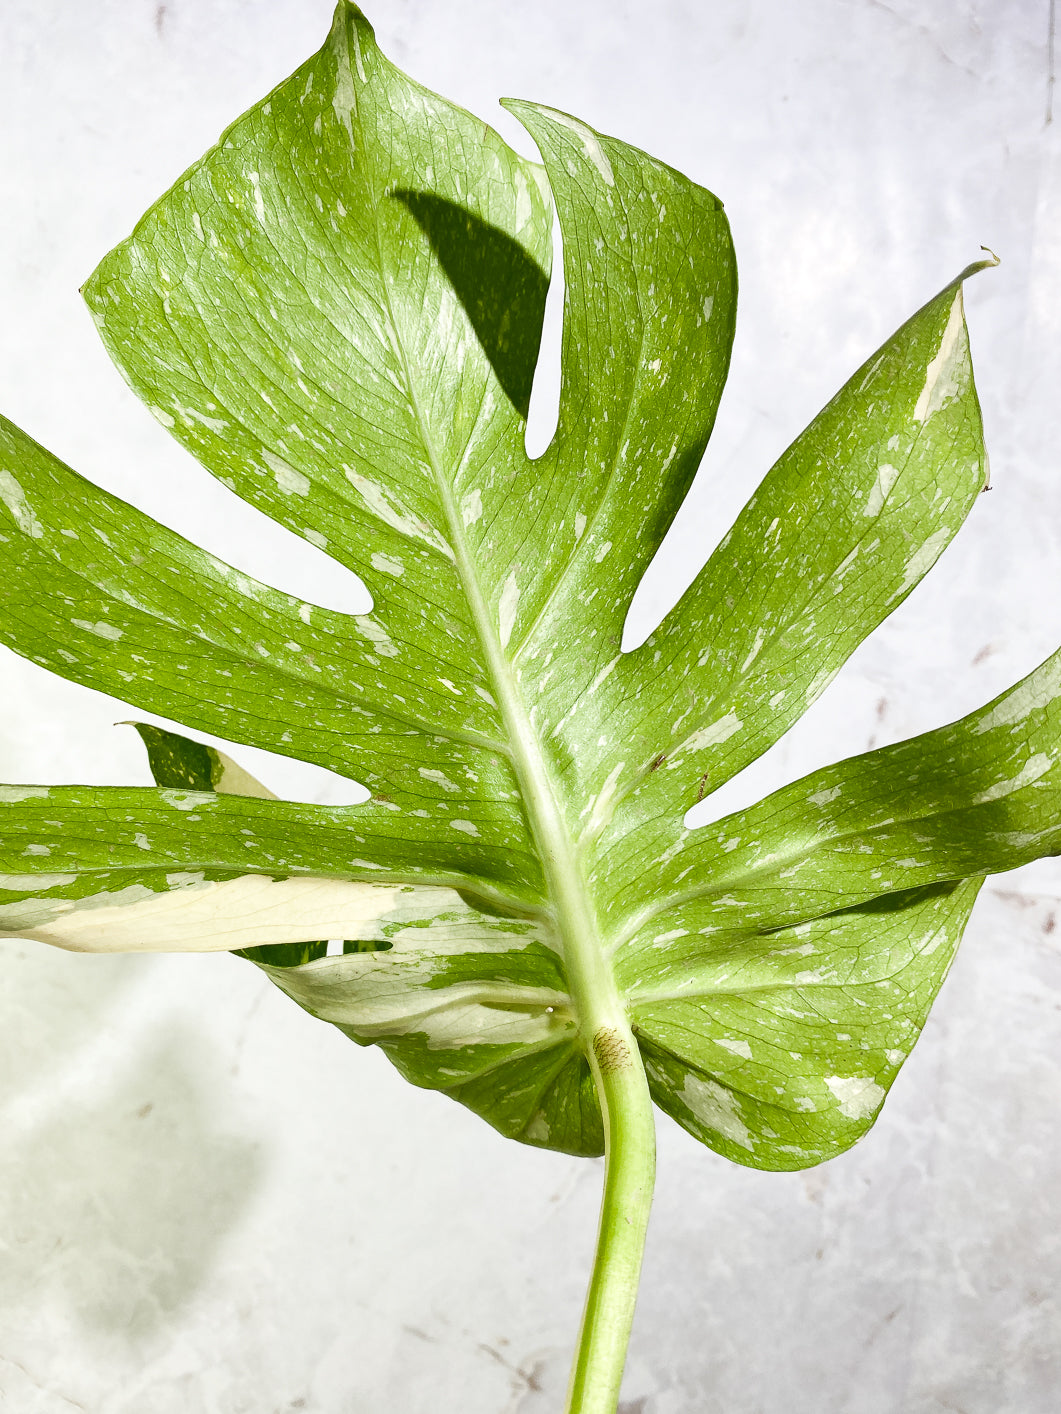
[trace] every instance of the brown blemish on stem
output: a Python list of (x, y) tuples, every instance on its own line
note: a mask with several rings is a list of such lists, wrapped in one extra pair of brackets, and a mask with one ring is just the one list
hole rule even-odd
[(612, 1073), (631, 1067), (632, 1061), (629, 1046), (623, 1037), (614, 1029), (606, 1026), (600, 1028), (593, 1037), (592, 1045), (594, 1054), (603, 1074)]

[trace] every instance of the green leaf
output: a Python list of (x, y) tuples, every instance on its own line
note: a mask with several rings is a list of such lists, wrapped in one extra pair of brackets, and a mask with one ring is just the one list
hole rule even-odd
[[(649, 1151), (637, 1107), (647, 1095), (728, 1158), (763, 1168), (803, 1167), (842, 1151), (869, 1127), (941, 984), (983, 875), (1061, 848), (1057, 658), (980, 713), (925, 737), (832, 766), (717, 824), (687, 829), (686, 811), (774, 742), (939, 557), (986, 483), (986, 461), (960, 296), (967, 269), (885, 342), (780, 459), (679, 605), (637, 651), (619, 651), (629, 601), (697, 470), (728, 369), (737, 286), (727, 223), (718, 199), (668, 166), (553, 109), (508, 102), (538, 146), (543, 166), (521, 158), (484, 124), (408, 80), (381, 55), (363, 15), (342, 2), (326, 46), (224, 134), (103, 262), (84, 291), (105, 343), (126, 378), (175, 437), (238, 494), (363, 577), (374, 599), (370, 615), (335, 614), (252, 581), (79, 477), (7, 422), (0, 427), (0, 637), (44, 666), (204, 732), (314, 762), (368, 783), (373, 799), (353, 808), (279, 802), (213, 747), (141, 725), (157, 788), (6, 787), (1, 801), (0, 929), (71, 948), (240, 949), (305, 1009), (386, 1052), (409, 1080), (459, 1098), (508, 1136), (575, 1153)], [(562, 229), (565, 293), (559, 425), (547, 452), (530, 460), (523, 440), (549, 274), (552, 203)]]
[(623, 701), (607, 724), (608, 734), (640, 747), (618, 782), (612, 809), (632, 790), (621, 826), (657, 817), (663, 834), (674, 820), (675, 794), (691, 806), (771, 746), (819, 696), (854, 649), (906, 596), (943, 552), (987, 482), (988, 473), (962, 308), (962, 282), (992, 261), (972, 265), (914, 316), (863, 365), (771, 470), (681, 602), (642, 646), (619, 662)]
[(687, 1130), (732, 1159), (770, 1169), (799, 1169), (845, 1150), (870, 1127), (895, 1076), (917, 1038), (954, 955), (982, 880), (977, 878), (876, 897), (869, 902), (775, 930), (719, 926), (697, 930), (696, 921), (676, 912), (649, 939), (636, 938), (618, 962), (655, 1100)]
[(147, 750), (151, 772), (157, 785), (164, 788), (214, 792), (270, 799), (276, 799), (275, 795), (224, 753), (211, 746), (197, 742), (148, 723), (128, 723), (136, 728)]
[[(532, 1143), (560, 1142), (569, 1152), (597, 1154), (603, 1151), (600, 1114), (586, 1060), (579, 1047), (574, 1017), (552, 931), (540, 917), (511, 917), (497, 910), (484, 911), (453, 890), (422, 886), (391, 890), (361, 884), (366, 900), (387, 899), (388, 911), (380, 917), (346, 917), (357, 936), (340, 940), (254, 945), (239, 950), (305, 1009), (337, 1026), (358, 1044), (378, 1044), (408, 1080), (422, 1087), (445, 1091), (486, 1116), (507, 1135)], [(159, 787), (203, 786), (221, 793), (268, 795), (267, 790), (218, 750), (140, 722), (136, 726), (148, 748), (152, 772)], [(307, 921), (299, 903), (292, 913), (295, 929)]]

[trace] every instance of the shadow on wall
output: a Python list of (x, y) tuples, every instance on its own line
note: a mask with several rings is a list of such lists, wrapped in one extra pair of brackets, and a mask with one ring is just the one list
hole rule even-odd
[(216, 1117), (201, 1040), (174, 1026), (130, 1062), (127, 1076), (88, 1103), (64, 1101), (54, 1116), (8, 1146), (0, 1179), (0, 1227), (7, 1248), (0, 1269), (0, 1310), (26, 1307), (27, 1292), (60, 1299), (86, 1331), (110, 1333), (135, 1343), (165, 1324), (202, 1284), (223, 1242), (245, 1213), (261, 1181), (264, 1161), (257, 1144), (226, 1132)]
[(35, 942), (6, 941), (0, 945), (3, 981), (0, 990), (0, 1106), (10, 1102), (28, 1089), (36, 1089), (66, 1071), (79, 1051), (98, 1036), (108, 1015), (121, 1005), (128, 990), (154, 963), (154, 959), (64, 954)]

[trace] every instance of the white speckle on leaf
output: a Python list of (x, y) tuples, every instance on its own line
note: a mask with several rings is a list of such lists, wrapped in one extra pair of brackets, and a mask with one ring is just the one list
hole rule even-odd
[(226, 431), (229, 423), (222, 419), (211, 417), (197, 410), (183, 405), (175, 400), (172, 405), (173, 409), (187, 425), (195, 422), (216, 433), (222, 433)]
[(363, 499), (368, 508), (386, 524), (403, 534), (432, 546), (452, 560), (452, 550), (427, 524), (417, 517), (406, 513), (392, 504), (388, 496), (378, 485), (344, 464), (342, 469), (347, 479)]
[(619, 662), (621, 655), (617, 655), (608, 662), (595, 676), (587, 690), (587, 695), (592, 697), (615, 669)]
[(479, 833), (477, 826), (473, 822), (463, 819), (456, 819), (449, 822), (450, 827), (472, 836), (478, 837)]
[(337, 119), (345, 130), (351, 146), (353, 146), (352, 117), (356, 110), (356, 99), (351, 68), (351, 57), (348, 25), (344, 24), (341, 28), (344, 54), (337, 57), (335, 68), (335, 85), (332, 100), (332, 107)]
[(521, 231), (529, 222), (533, 214), (533, 210), (530, 192), (522, 168), (517, 168), (515, 174), (516, 196), (516, 206), (514, 216), (514, 227), (516, 231)]
[(162, 426), (168, 429), (172, 428), (175, 424), (175, 418), (167, 411), (155, 405), (148, 405), (148, 410)]
[(134, 835), (134, 844), (140, 849), (146, 851), (151, 850), (151, 845), (146, 834), (139, 832)]
[(0, 785), (0, 802), (7, 803), (20, 803), (33, 798), (48, 798), (51, 790), (47, 787), (35, 787)]
[(548, 1141), (550, 1132), (549, 1126), (543, 1113), (539, 1109), (526, 1127), (524, 1133), (527, 1139), (543, 1144)]
[(574, 527), (576, 541), (581, 538), (585, 530), (587, 519), (585, 515), (580, 512), (576, 512), (574, 518)]
[(838, 666), (825, 666), (820, 670), (805, 690), (805, 701), (809, 706), (831, 682), (838, 672)]
[(550, 117), (556, 122), (573, 132), (581, 140), (585, 156), (594, 166), (608, 187), (614, 187), (614, 174), (609, 161), (601, 146), (596, 134), (584, 124), (569, 116), (550, 109)]
[(745, 1040), (735, 1040), (728, 1038), (714, 1038), (717, 1045), (730, 1052), (745, 1059), (752, 1059), (751, 1045)]
[(873, 517), (879, 514), (884, 504), (886, 499), (899, 475), (899, 469), (886, 463), (878, 467), (877, 475), (862, 513), (866, 517)]
[(359, 80), (363, 84), (367, 83), (366, 74), (363, 65), (356, 20), (353, 20), (350, 28), (355, 65)]
[(396, 577), (403, 576), (405, 567), (400, 560), (375, 551), (371, 557), (371, 565), (378, 571)]
[(284, 460), (267, 449), (263, 449), (263, 459), (273, 474), (279, 489), (286, 494), (296, 494), (305, 498), (309, 493), (311, 484), (309, 478), (291, 466)]
[(188, 791), (170, 789), (163, 789), (158, 792), (159, 798), (167, 804), (181, 811), (190, 811), (202, 806), (213, 803), (216, 799), (216, 795), (212, 792)]
[(1031, 712), (1044, 709), (1061, 695), (1061, 652), (1048, 660), (1027, 679), (1016, 686), (973, 727), (974, 733), (980, 734), (996, 727), (1010, 725), (1025, 719)]
[(601, 563), (607, 555), (612, 547), (612, 541), (605, 541), (599, 547), (594, 555), (594, 559), (595, 563)]
[(844, 577), (856, 561), (860, 550), (860, 545), (856, 544), (837, 567), (834, 573), (833, 593), (839, 594), (843, 589), (843, 583)]
[(478, 522), (482, 515), (483, 511), (481, 492), (479, 488), (475, 488), (464, 496), (461, 505), (462, 522), (466, 528)]
[(652, 947), (663, 947), (669, 942), (674, 941), (689, 935), (689, 930), (683, 929), (674, 929), (659, 934), (654, 937), (652, 941)]
[(753, 663), (761, 650), (765, 635), (765, 630), (761, 628), (757, 630), (754, 642), (744, 662), (741, 667), (740, 672), (743, 675)]
[(876, 1112), (884, 1098), (884, 1089), (871, 1077), (852, 1077), (826, 1076), (823, 1081), (839, 1102), (840, 1113), (850, 1120), (859, 1121), (869, 1118)]
[(814, 793), (807, 797), (808, 802), (821, 807), (838, 798), (841, 794), (841, 786), (836, 786), (831, 788), (825, 789)]
[(399, 651), (387, 632), (376, 620), (366, 615), (356, 616), (355, 620), (362, 635), (374, 645), (378, 653), (385, 657), (396, 657)]
[(447, 792), (458, 792), (460, 787), (447, 777), (442, 770), (420, 767), (418, 773), (421, 777), (439, 785)]
[(754, 1142), (740, 1115), (738, 1103), (734, 1095), (716, 1083), (687, 1073), (679, 1097), (694, 1116), (700, 1122), (746, 1150), (753, 1150)]
[(13, 475), (5, 469), (0, 469), (0, 500), (7, 506), (20, 530), (32, 538), (39, 539), (44, 535), (43, 529), (27, 502), (23, 489)]
[(1016, 777), (1004, 780), (977, 794), (973, 798), (974, 803), (983, 803), (1000, 798), (1031, 784), (1049, 771), (1054, 763), (1054, 759), (1046, 753), (1037, 753), (1029, 758)]
[(724, 743), (742, 729), (743, 722), (731, 711), (713, 723), (700, 729), (689, 737), (682, 747), (683, 752), (692, 752)]
[(926, 378), (913, 413), (914, 421), (923, 424), (927, 419), (966, 390), (969, 378), (969, 362), (963, 324), (962, 296), (960, 286), (955, 295), (938, 351), (926, 369)]
[(301, 533), (306, 540), (317, 548), (322, 550), (326, 550), (328, 545), (327, 537), (317, 530), (310, 527), (304, 527)]
[(515, 571), (511, 571), (507, 577), (503, 586), (498, 607), (499, 623), (499, 638), (502, 648), (507, 647), (515, 621), (519, 603), (520, 593)]
[(99, 637), (113, 641), (120, 639), (123, 635), (123, 630), (114, 625), (101, 621), (93, 623), (78, 619), (71, 619), (72, 625)]
[(248, 171), (247, 177), (252, 189), (255, 213), (257, 221), (264, 226), (266, 214), (264, 203), (260, 187), (260, 177), (258, 171)]
[(897, 592), (902, 594), (919, 581), (940, 555), (951, 537), (951, 531), (946, 527), (941, 527), (925, 540), (908, 562), (905, 568), (903, 581)]
[(592, 836), (607, 823), (611, 817), (613, 800), (616, 792), (617, 783), (625, 765), (625, 761), (620, 761), (614, 766), (595, 797), (587, 808), (589, 816), (586, 828), (588, 835)]
[(179, 889), (197, 886), (205, 881), (205, 873), (201, 871), (173, 871), (165, 875), (166, 884), (171, 889)]

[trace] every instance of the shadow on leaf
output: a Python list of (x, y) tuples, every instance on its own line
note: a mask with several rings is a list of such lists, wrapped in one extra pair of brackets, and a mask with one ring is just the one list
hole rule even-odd
[(463, 207), (435, 194), (398, 189), (391, 195), (408, 209), (424, 233), (466, 314), (506, 396), (524, 421), (528, 414), (532, 384), (539, 351), (549, 277), (519, 243), (502, 230), (487, 223)]

